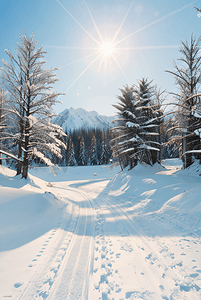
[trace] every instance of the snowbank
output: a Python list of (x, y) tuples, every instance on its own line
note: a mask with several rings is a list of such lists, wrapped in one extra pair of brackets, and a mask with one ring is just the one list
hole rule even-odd
[(15, 172), (4, 167), (0, 167), (0, 181), (3, 186), (0, 186), (0, 229), (1, 227), (0, 235), (0, 251), (4, 251), (14, 249), (26, 244), (47, 232), (55, 226), (55, 221), (57, 218), (62, 206), (55, 198), (53, 194), (37, 189), (40, 192), (32, 191), (35, 185), (34, 185), (29, 178), (27, 181), (14, 176)]
[(113, 197), (115, 202), (124, 204), (131, 208), (132, 206), (132, 214), (137, 215), (144, 214), (142, 215), (153, 213), (165, 213), (166, 210), (179, 209), (188, 214), (192, 214), (201, 219), (201, 177), (198, 176), (201, 174), (201, 165), (196, 161), (192, 166), (185, 170), (183, 169), (181, 160), (177, 159), (170, 159), (162, 161), (162, 165), (156, 164), (152, 167), (144, 164), (139, 164), (133, 169), (129, 171), (126, 169), (115, 176), (108, 186), (110, 196)]

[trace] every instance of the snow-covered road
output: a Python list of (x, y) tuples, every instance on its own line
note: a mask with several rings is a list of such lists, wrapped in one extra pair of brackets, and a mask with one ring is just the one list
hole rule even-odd
[[(144, 166), (137, 166), (135, 170), (121, 172), (111, 180), (115, 172), (98, 166), (93, 169), (81, 167), (72, 169), (71, 174), (63, 172), (58, 177), (33, 169), (30, 183), (20, 187), (21, 194), (30, 192), (30, 199), (37, 195), (44, 197), (51, 202), (50, 209), (44, 209), (44, 219), (45, 225), (39, 224), (35, 229), (38, 233), (36, 237), (15, 247), (7, 242), (7, 249), (0, 252), (0, 264), (5, 272), (0, 272), (0, 299), (10, 296), (14, 299), (20, 299), (24, 300), (35, 299), (73, 300), (82, 299), (96, 300), (101, 299), (166, 299), (201, 299), (201, 195), (200, 177), (194, 176), (195, 172), (183, 173), (177, 160), (166, 162), (166, 168), (157, 165), (153, 168)], [(39, 219), (43, 216), (38, 214)]]

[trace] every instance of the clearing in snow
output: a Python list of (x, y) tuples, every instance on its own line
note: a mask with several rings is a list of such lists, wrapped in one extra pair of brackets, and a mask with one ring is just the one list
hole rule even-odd
[(15, 176), (15, 172), (0, 165), (0, 299), (7, 298), (25, 300), (36, 299), (69, 300), (88, 299), (92, 300), (101, 299), (155, 299), (175, 300), (180, 299), (201, 299), (201, 176), (201, 167), (196, 163), (186, 170), (181, 170), (181, 161), (177, 159), (163, 161), (164, 168), (157, 164), (153, 167), (140, 164), (132, 170), (125, 170), (120, 173), (118, 168), (113, 170), (106, 166), (73, 167), (61, 168), (56, 177), (46, 168), (31, 168), (28, 180), (22, 180)]

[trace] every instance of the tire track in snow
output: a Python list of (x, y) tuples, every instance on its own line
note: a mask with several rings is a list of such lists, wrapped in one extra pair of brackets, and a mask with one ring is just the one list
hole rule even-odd
[(62, 299), (66, 299), (75, 300), (87, 298), (88, 288), (88, 280), (93, 256), (92, 253), (94, 238), (94, 221), (93, 210), (92, 206), (90, 202), (84, 194), (74, 189), (70, 189), (75, 191), (86, 201), (82, 201), (80, 207), (80, 213), (77, 225), (76, 231), (74, 232), (72, 240), (59, 274), (58, 275), (55, 281), (49, 297), (56, 300)]
[[(56, 234), (54, 229), (54, 240), (51, 240), (52, 245), (50, 249), (47, 248), (44, 258), (40, 259), (39, 265), (18, 300), (37, 299), (66, 299), (68, 294), (68, 299), (82, 299), (88, 292), (88, 280), (93, 256), (92, 252), (94, 239), (94, 218), (92, 205), (85, 195), (75, 189), (68, 188), (62, 190), (57, 187), (51, 190), (55, 195), (65, 199), (67, 193), (72, 191), (75, 199), (85, 199), (79, 202), (69, 201), (65, 218), (63, 218), (62, 223)], [(66, 285), (66, 278), (70, 273), (70, 282), (68, 279)], [(67, 285), (69, 281), (71, 285)], [(66, 287), (63, 294), (64, 287)]]
[(47, 298), (53, 282), (54, 281), (63, 259), (66, 253), (68, 247), (72, 238), (72, 233), (76, 225), (78, 216), (79, 215), (78, 208), (69, 203), (66, 212), (66, 218), (64, 218), (56, 235), (52, 245), (45, 255), (44, 259), (40, 261), (39, 265), (19, 298), (19, 300), (35, 299), (36, 298), (43, 299)]

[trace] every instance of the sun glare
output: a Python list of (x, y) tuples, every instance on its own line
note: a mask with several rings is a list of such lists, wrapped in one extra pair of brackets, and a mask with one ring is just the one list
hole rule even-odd
[(110, 42), (106, 42), (102, 44), (100, 48), (100, 52), (105, 56), (113, 56), (114, 52), (115, 54), (115, 49), (114, 45)]
[[(87, 4), (85, 0), (84, 1), (88, 11), (97, 33), (99, 37), (99, 39), (94, 38), (79, 22), (64, 6), (59, 0), (56, 0), (61, 6), (68, 14), (79, 26), (98, 46), (94, 48), (89, 47), (85, 48), (81, 47), (66, 47), (69, 49), (79, 49), (96, 50), (91, 54), (87, 55), (84, 57), (61, 67), (67, 66), (93, 56), (93, 55), (97, 55), (95, 59), (91, 62), (88, 65), (73, 82), (68, 88), (65, 92), (94, 64), (99, 60), (98, 73), (104, 64), (105, 66), (105, 71), (107, 65), (111, 66), (111, 62), (115, 62), (115, 63), (121, 71), (127, 81), (123, 68), (122, 59), (123, 58), (125, 62), (126, 55), (121, 55), (122, 54), (123, 51), (128, 53), (129, 50), (142, 49), (148, 49), (169, 48), (176, 47), (170, 45), (166, 46), (130, 47), (125, 45), (125, 40), (144, 30), (149, 27), (154, 25), (175, 14), (176, 14), (185, 9), (198, 0), (195, 0), (182, 7), (181, 8), (169, 13), (162, 17), (148, 24), (129, 34), (124, 36), (124, 37), (117, 40), (117, 37), (122, 29), (122, 28), (133, 5), (134, 0), (132, 2), (122, 22), (111, 40), (105, 42), (103, 37), (97, 26), (95, 21)], [(124, 42), (124, 44), (120, 49), (117, 45), (122, 44), (120, 43)], [(120, 54), (121, 58), (119, 56)]]

